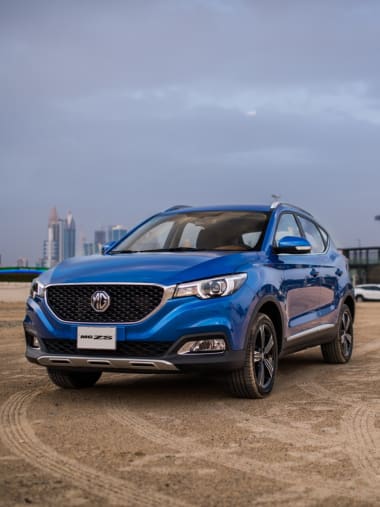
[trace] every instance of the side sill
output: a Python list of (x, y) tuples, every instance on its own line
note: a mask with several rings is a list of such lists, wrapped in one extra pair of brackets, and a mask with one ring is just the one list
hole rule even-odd
[(326, 331), (335, 327), (334, 324), (325, 324), (318, 326), (298, 333), (290, 336), (287, 339), (288, 342), (298, 339), (303, 338), (309, 335), (313, 335), (322, 332)]

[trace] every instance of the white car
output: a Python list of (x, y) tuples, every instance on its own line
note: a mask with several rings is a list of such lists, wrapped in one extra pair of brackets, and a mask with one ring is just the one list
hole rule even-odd
[(380, 301), (380, 284), (366, 284), (364, 285), (357, 285), (354, 290), (355, 294), (356, 301)]

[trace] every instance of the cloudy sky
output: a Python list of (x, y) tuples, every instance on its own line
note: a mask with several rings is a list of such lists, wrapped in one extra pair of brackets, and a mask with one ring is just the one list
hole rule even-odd
[(374, 222), (374, 215), (380, 214), (380, 3), (376, 0), (275, 0), (136, 0), (132, 1), (94, 0), (0, 0), (0, 253), (6, 266), (26, 255), (32, 264), (41, 256), (42, 242), (46, 237), (49, 211), (55, 205), (62, 216), (72, 210), (80, 235), (90, 240), (94, 229), (106, 224), (122, 224), (128, 228), (146, 216), (174, 204), (269, 203), (274, 193), (309, 210), (332, 232), (339, 246), (380, 245), (380, 222)]

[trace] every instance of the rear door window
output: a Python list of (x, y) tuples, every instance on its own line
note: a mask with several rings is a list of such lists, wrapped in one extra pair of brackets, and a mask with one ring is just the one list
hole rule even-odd
[(315, 223), (308, 219), (302, 216), (298, 216), (300, 222), (306, 238), (310, 243), (312, 247), (312, 253), (322, 253), (325, 249), (325, 243), (319, 229)]

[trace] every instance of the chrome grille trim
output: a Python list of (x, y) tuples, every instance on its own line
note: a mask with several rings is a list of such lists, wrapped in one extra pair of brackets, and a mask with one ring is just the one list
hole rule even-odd
[[(57, 283), (47, 284), (44, 289), (44, 303), (53, 316), (59, 321), (67, 324), (76, 325), (76, 324), (94, 326), (106, 324), (109, 325), (133, 325), (144, 321), (160, 310), (167, 301), (172, 298), (177, 285), (167, 286), (155, 283), (141, 282), (77, 282), (75, 283)], [(47, 293), (47, 289), (50, 287), (59, 287), (61, 286), (154, 286), (163, 289), (163, 295), (160, 304), (149, 313), (141, 319), (131, 322), (120, 321), (116, 322), (102, 321), (103, 322), (85, 321), (72, 321), (61, 319), (48, 304)]]

